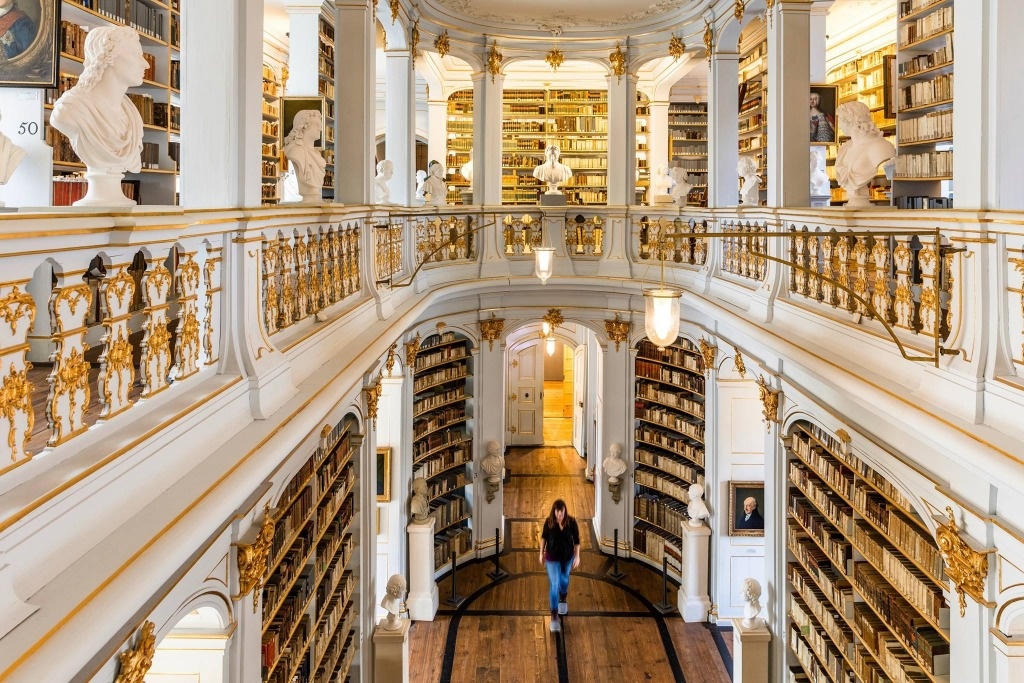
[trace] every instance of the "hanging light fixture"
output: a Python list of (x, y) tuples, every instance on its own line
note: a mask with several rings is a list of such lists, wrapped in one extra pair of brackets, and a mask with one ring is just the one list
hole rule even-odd
[[(553, 273), (553, 269), (554, 247), (537, 246), (532, 248), (535, 254), (535, 274), (541, 281), (543, 286)], [(540, 225), (540, 244), (544, 245), (544, 231), (543, 222)]]
[(659, 287), (655, 289), (645, 289), (643, 293), (645, 300), (645, 328), (648, 339), (661, 350), (674, 342), (678, 336), (680, 321), (680, 299), (682, 291), (674, 288), (664, 286), (664, 266), (665, 258), (663, 241), (658, 239), (659, 249), (661, 253), (661, 281)]
[(548, 356), (553, 356), (556, 348), (556, 339), (552, 336), (547, 336), (545, 339), (545, 350)]

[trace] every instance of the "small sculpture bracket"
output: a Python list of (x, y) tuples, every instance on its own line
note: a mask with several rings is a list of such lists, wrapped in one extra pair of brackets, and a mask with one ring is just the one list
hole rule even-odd
[(964, 617), (966, 613), (966, 603), (965, 596), (969, 595), (974, 600), (983, 606), (990, 607), (995, 605), (984, 598), (984, 583), (989, 571), (988, 555), (994, 553), (995, 549), (985, 548), (960, 532), (952, 508), (948, 505), (945, 509), (948, 519), (936, 514), (933, 518), (939, 523), (936, 532), (936, 538), (945, 566), (945, 573), (949, 577), (958, 596), (960, 617)]

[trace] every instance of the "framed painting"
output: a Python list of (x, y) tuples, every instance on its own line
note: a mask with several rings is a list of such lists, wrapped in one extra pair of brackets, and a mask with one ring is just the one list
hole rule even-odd
[(832, 85), (812, 85), (810, 87), (810, 110), (809, 119), (811, 144), (835, 144), (837, 140), (836, 115), (838, 86)]
[(59, 41), (61, 0), (0, 0), (0, 9), (8, 9), (0, 18), (0, 86), (30, 88), (56, 88), (59, 77)]
[(391, 486), (390, 477), (392, 449), (389, 447), (378, 447), (376, 455), (376, 488), (377, 502), (382, 502), (386, 503), (391, 501)]
[(729, 491), (729, 536), (764, 536), (765, 522), (762, 511), (764, 507), (764, 483), (751, 481), (728, 481)]

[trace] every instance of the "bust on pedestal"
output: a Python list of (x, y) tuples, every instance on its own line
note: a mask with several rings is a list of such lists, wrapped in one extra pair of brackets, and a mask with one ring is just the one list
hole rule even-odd
[(413, 521), (406, 527), (409, 535), (408, 555), (409, 559), (409, 592), (407, 603), (410, 619), (420, 621), (432, 621), (438, 608), (439, 596), (437, 585), (434, 579), (434, 536), (435, 518), (429, 515), (426, 480), (418, 476), (412, 483), (413, 491), (410, 502), (410, 513)]
[(741, 593), (745, 603), (743, 619), (733, 619), (733, 680), (737, 683), (767, 683), (769, 666), (769, 648), (771, 636), (763, 620), (757, 616), (761, 610), (760, 601), (761, 585), (754, 578), (747, 578), (743, 581)]
[(835, 166), (836, 181), (846, 191), (848, 199), (846, 206), (851, 208), (872, 206), (869, 197), (867, 186), (876, 175), (879, 165), (893, 158), (896, 154), (896, 150), (892, 143), (882, 137), (882, 133), (872, 121), (870, 110), (863, 102), (853, 101), (840, 105), (837, 110), (837, 116), (842, 130), (850, 134), (850, 140), (842, 144), (838, 150)]
[(546, 161), (534, 169), (532, 176), (547, 185), (547, 190), (541, 197), (541, 205), (565, 205), (565, 199), (563, 193), (557, 188), (572, 178), (572, 170), (567, 166), (559, 161), (560, 155), (560, 148), (556, 145), (552, 144), (545, 149)]
[(308, 204), (322, 204), (322, 190), (326, 173), (326, 161), (320, 151), (313, 144), (322, 136), (322, 112), (315, 110), (302, 110), (295, 113), (291, 130), (284, 140), (283, 150), (294, 173), (301, 201), (295, 203)]
[(741, 180), (740, 185), (740, 205), (759, 205), (759, 189), (761, 178), (756, 174), (757, 168), (755, 160), (750, 157), (740, 157), (737, 167), (737, 171)]
[(649, 192), (650, 192), (650, 205), (673, 203), (673, 198), (669, 193), (672, 180), (665, 166), (658, 166), (651, 174)]
[(671, 188), (670, 193), (673, 200), (678, 206), (686, 206), (688, 198), (688, 193), (692, 189), (693, 185), (689, 183), (687, 169), (679, 166), (670, 168)]
[(810, 168), (810, 198), (812, 207), (829, 207), (831, 198), (831, 191), (830, 180), (826, 171), (826, 159), (825, 150), (821, 147), (811, 147), (809, 156)]
[(447, 186), (444, 178), (445, 170), (443, 165), (439, 162), (435, 160), (429, 163), (427, 175), (422, 184), (422, 193), (427, 204), (439, 206), (447, 205)]
[[(0, 186), (5, 185), (26, 154), (24, 150), (16, 145), (4, 134), (0, 132)], [(0, 201), (0, 207), (5, 206), (4, 202)]]
[(138, 110), (126, 95), (127, 88), (141, 85), (148, 65), (144, 59), (138, 33), (132, 28), (103, 26), (91, 29), (86, 35), (83, 72), (77, 84), (62, 95), (56, 102), (50, 117), (50, 125), (67, 136), (74, 151), (86, 166), (87, 192), (74, 206), (130, 206), (137, 203), (123, 194), (120, 182), (125, 172), (138, 173), (141, 169), (143, 123)]
[(410, 620), (399, 618), (401, 599), (406, 587), (405, 578), (396, 573), (387, 581), (385, 597), (381, 600), (381, 606), (388, 611), (388, 617), (381, 620), (373, 638), (374, 648), (375, 680), (396, 681), (409, 681), (409, 641), (408, 637)]
[(375, 204), (390, 204), (390, 191), (388, 183), (394, 173), (394, 166), (392, 161), (385, 159), (377, 163), (376, 169), (377, 173), (374, 179), (375, 199)]

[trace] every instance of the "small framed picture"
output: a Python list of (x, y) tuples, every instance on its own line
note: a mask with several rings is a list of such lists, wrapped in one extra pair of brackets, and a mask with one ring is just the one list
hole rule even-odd
[(764, 536), (765, 521), (763, 516), (764, 502), (764, 483), (752, 481), (728, 481), (729, 491), (729, 536)]
[(883, 60), (883, 95), (884, 117), (887, 119), (896, 119), (895, 105), (897, 100), (896, 87), (897, 80), (896, 75), (896, 59), (895, 55), (884, 55)]
[(391, 501), (391, 484), (390, 477), (392, 449), (389, 447), (378, 447), (376, 455), (376, 488), (377, 502), (382, 502), (386, 503)]
[(61, 0), (17, 0), (17, 2), (6, 2), (5, 12), (0, 18), (0, 87), (56, 88), (59, 79), (60, 25)]
[(836, 114), (838, 86), (832, 85), (812, 85), (810, 87), (810, 144), (835, 144), (837, 140)]

